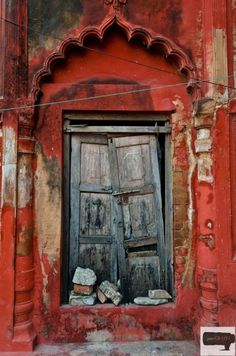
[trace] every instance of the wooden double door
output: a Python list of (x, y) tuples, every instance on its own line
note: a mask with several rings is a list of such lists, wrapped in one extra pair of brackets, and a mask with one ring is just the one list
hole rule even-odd
[(120, 280), (121, 292), (124, 296), (124, 300), (132, 302), (136, 296), (147, 296), (149, 289), (165, 288), (165, 280), (166, 258), (160, 176), (160, 166), (158, 160), (158, 138), (156, 134), (130, 132), (127, 128), (128, 133), (102, 133), (98, 134), (88, 133), (71, 133), (70, 138), (70, 197), (69, 270), (70, 279), (76, 267), (78, 266), (94, 269), (99, 283), (106, 279), (114, 283)]

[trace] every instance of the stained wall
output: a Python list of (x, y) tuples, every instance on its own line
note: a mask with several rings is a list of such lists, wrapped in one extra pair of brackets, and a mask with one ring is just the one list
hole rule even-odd
[[(1, 254), (0, 269), (1, 283), (7, 287), (0, 294), (0, 306), (2, 318), (1, 350), (31, 350), (36, 342), (124, 340), (181, 339), (198, 338), (200, 325), (233, 325), (235, 318), (235, 291), (230, 280), (235, 274), (231, 212), (232, 208), (231, 196), (234, 189), (231, 168), (235, 163), (231, 151), (234, 137), (231, 122), (235, 111), (234, 92), (227, 84), (234, 85), (233, 74), (234, 5), (229, 1), (191, 1), (183, 0), (157, 1), (129, 0), (118, 12), (121, 20), (107, 25), (114, 14), (113, 2), (108, 6), (101, 0), (38, 2), (30, 0), (12, 4), (7, 2), (4, 15), (14, 23), (7, 22), (5, 34), (8, 45), (4, 57), (4, 94), (1, 100), (3, 141), (2, 150)], [(63, 185), (63, 116), (66, 112), (110, 112), (149, 112), (169, 115), (171, 124), (173, 188), (173, 242), (175, 297), (173, 303), (150, 309), (135, 306), (79, 308), (61, 306), (60, 299), (62, 269), (63, 213), (62, 189)], [(146, 91), (96, 100), (79, 100), (83, 98), (105, 95), (116, 92), (135, 91), (141, 88)], [(159, 38), (159, 42), (148, 48), (149, 38)], [(193, 83), (191, 92), (188, 84), (191, 73)], [(131, 36), (132, 29), (136, 29), (138, 36)], [(81, 40), (84, 33), (88, 34), (85, 40)], [(146, 66), (134, 64), (137, 60)], [(81, 39), (74, 42), (68, 38)]]

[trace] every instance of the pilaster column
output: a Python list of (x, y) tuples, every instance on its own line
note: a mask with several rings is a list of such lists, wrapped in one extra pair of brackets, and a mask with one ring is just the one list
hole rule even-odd
[(203, 0), (203, 64), (202, 77), (203, 81), (202, 85), (204, 96), (214, 98), (224, 102), (224, 101), (228, 99), (229, 91), (225, 86), (227, 86), (229, 82), (228, 56), (227, 31), (228, 16), (227, 11), (227, 0)]
[(215, 243), (216, 235), (216, 214), (215, 191), (215, 183), (212, 150), (214, 122), (216, 104), (214, 100), (210, 99), (204, 99), (199, 101), (197, 111), (195, 117), (195, 126), (197, 133), (195, 144), (195, 148), (197, 160), (196, 204), (197, 211), (198, 227), (197, 235), (198, 239), (197, 246), (197, 279), (200, 290), (200, 317), (197, 334), (200, 326), (211, 326), (218, 325), (218, 306), (217, 291), (218, 287), (217, 274), (217, 256)]
[(1, 207), (1, 229), (0, 252), (0, 283), (1, 287), (0, 292), (0, 323), (1, 327), (0, 338), (0, 351), (6, 351), (11, 350), (13, 334), (14, 291), (14, 281), (15, 273), (14, 269), (15, 253), (15, 241), (16, 219), (16, 195), (17, 173), (17, 143), (18, 127), (17, 116), (15, 112), (9, 112), (2, 114), (3, 123), (2, 124), (2, 172)]
[(19, 127), (18, 150), (17, 188), (17, 205), (16, 203), (17, 212), (15, 258), (15, 297), (14, 320), (14, 336), (13, 340), (14, 348), (21, 351), (29, 351), (33, 349), (36, 336), (34, 330), (32, 323), (33, 297), (34, 279), (33, 246), (33, 165), (32, 167), (35, 142), (32, 136), (32, 128), (30, 120), (31, 110), (25, 110), (24, 115), (19, 114)]

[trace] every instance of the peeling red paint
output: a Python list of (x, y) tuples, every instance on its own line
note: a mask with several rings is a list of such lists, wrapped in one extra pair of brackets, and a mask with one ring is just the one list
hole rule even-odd
[[(28, 48), (27, 15), (27, 2), (17, 0), (6, 4), (5, 17), (22, 25), (17, 32), (11, 25), (5, 26), (7, 46), (4, 73), (4, 97), (0, 99), (0, 108), (15, 107), (29, 107), (3, 113), (1, 120), (1, 202), (0, 283), (3, 287), (0, 292), (0, 350), (28, 351), (33, 349), (35, 341), (42, 343), (66, 342), (189, 339), (199, 336), (199, 325), (219, 325), (229, 326), (235, 324), (235, 287), (232, 282), (236, 277), (235, 252), (235, 223), (234, 194), (235, 150), (234, 123), (236, 108), (235, 100), (231, 101), (228, 108), (224, 101), (226, 78), (218, 78), (223, 75), (230, 76), (229, 82), (234, 86), (232, 73), (234, 68), (233, 25), (235, 21), (231, 16), (231, 5), (224, 0), (203, 2), (182, 0), (174, 1), (129, 1), (120, 8), (108, 7), (95, 0), (77, 2), (78, 14), (63, 13), (45, 19), (49, 28), (53, 27), (52, 18), (58, 22), (63, 41), (50, 35), (41, 46), (34, 34), (30, 34), (30, 44)], [(138, 110), (142, 114), (166, 115), (171, 123), (173, 190), (173, 226), (174, 272), (176, 297), (173, 303), (156, 307), (97, 305), (91, 307), (60, 306), (62, 259), (62, 221), (63, 209), (62, 192), (63, 170), (63, 115), (67, 113), (88, 112), (136, 114)], [(71, 100), (75, 101), (34, 108), (33, 104)], [(206, 82), (198, 84), (200, 91), (193, 82), (195, 78), (205, 78)], [(105, 96), (101, 99), (81, 101), (82, 98)], [(228, 49), (228, 64), (222, 52), (227, 45)], [(29, 12), (35, 10), (35, 0), (30, 1)], [(127, 91), (131, 93), (108, 97), (107, 95)], [(220, 81), (220, 85), (211, 85), (214, 80)], [(156, 86), (165, 87), (154, 90), (148, 90)], [(132, 62), (145, 63), (144, 67)], [(81, 46), (93, 47), (92, 51)], [(128, 62), (117, 58), (124, 57)], [(217, 57), (223, 60), (218, 64)]]

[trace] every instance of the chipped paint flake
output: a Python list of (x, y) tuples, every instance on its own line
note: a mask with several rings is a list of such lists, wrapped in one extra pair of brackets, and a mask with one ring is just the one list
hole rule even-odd
[(3, 164), (16, 164), (17, 162), (17, 141), (15, 132), (13, 128), (9, 127), (4, 127), (3, 132), (3, 148), (4, 146), (3, 153), (4, 151), (3, 158)]
[(196, 140), (195, 143), (195, 148), (197, 153), (204, 152), (210, 152), (212, 147), (212, 140), (210, 139), (203, 139), (199, 140)]
[(18, 208), (22, 208), (26, 207), (27, 204), (31, 202), (32, 196), (32, 179), (31, 160), (31, 156), (29, 155), (21, 155), (19, 160), (18, 177)]
[(210, 130), (205, 128), (203, 129), (204, 128), (200, 129), (199, 129), (197, 133), (197, 139), (199, 140), (203, 140), (210, 139)]
[(213, 165), (213, 161), (210, 155), (208, 154), (203, 155), (203, 154), (199, 157), (198, 162), (198, 180), (204, 182), (206, 182), (212, 184), (214, 180), (213, 175), (212, 169)]
[(13, 206), (16, 207), (16, 173), (17, 169), (15, 164), (9, 164), (3, 166), (2, 181), (3, 181), (2, 186), (2, 207), (3, 205), (4, 204), (8, 204)]

